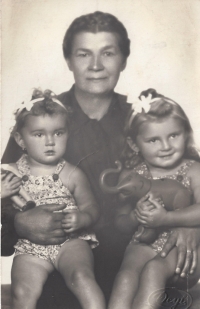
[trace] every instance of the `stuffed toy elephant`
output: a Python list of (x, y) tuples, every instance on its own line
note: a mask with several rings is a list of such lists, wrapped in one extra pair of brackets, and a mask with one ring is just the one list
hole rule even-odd
[[(132, 199), (135, 203), (141, 198), (150, 192), (154, 197), (160, 197), (167, 211), (172, 211), (178, 209), (184, 208), (190, 205), (192, 196), (188, 189), (181, 184), (182, 176), (180, 175), (177, 176), (177, 181), (175, 180), (165, 178), (159, 179), (148, 179), (137, 173), (132, 170), (122, 178), (116, 186), (111, 187), (106, 184), (106, 178), (109, 174), (114, 173), (120, 173), (122, 170), (122, 165), (120, 161), (116, 161), (117, 169), (113, 168), (107, 169), (103, 171), (100, 177), (100, 186), (103, 191), (107, 193), (114, 194), (120, 194), (124, 200), (130, 200)], [(135, 235), (137, 239), (143, 242), (149, 243), (154, 241), (157, 235), (157, 233), (154, 229), (146, 228), (140, 225)]]

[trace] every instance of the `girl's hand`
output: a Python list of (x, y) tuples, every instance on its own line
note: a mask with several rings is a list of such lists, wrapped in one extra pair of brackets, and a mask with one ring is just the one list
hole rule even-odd
[(10, 173), (2, 174), (1, 175), (1, 197), (4, 198), (12, 196), (18, 193), (20, 189), (21, 181), (22, 180), (13, 174), (14, 173), (8, 172)]
[(78, 230), (82, 228), (85, 228), (91, 224), (91, 218), (89, 214), (78, 211), (80, 210), (71, 209), (67, 209), (63, 211), (65, 214), (65, 216), (63, 220), (62, 221), (62, 227), (66, 233), (71, 233)]
[(167, 212), (163, 206), (162, 205), (162, 201), (158, 198), (154, 198), (152, 194), (148, 194), (150, 195), (147, 195), (138, 202), (137, 205), (135, 212), (137, 220), (144, 226), (150, 228), (154, 228), (162, 226), (164, 227), (167, 214)]

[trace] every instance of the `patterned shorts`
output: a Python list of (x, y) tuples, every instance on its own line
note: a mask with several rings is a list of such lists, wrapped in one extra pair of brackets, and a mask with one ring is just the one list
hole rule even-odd
[[(160, 253), (162, 250), (164, 246), (172, 232), (173, 231), (168, 230), (166, 231), (162, 231), (164, 232), (159, 233), (158, 238), (151, 244), (148, 245), (157, 253)], [(134, 234), (133, 236), (130, 243), (133, 242), (135, 243), (139, 243), (139, 241), (135, 239)]]
[(94, 234), (83, 234), (78, 236), (76, 235), (73, 237), (69, 237), (65, 242), (59, 245), (41, 245), (35, 244), (25, 239), (19, 239), (15, 246), (14, 245), (15, 251), (15, 256), (23, 254), (26, 254), (34, 256), (48, 261), (54, 265), (58, 254), (61, 247), (68, 241), (72, 239), (76, 239), (78, 238), (84, 240), (88, 242), (91, 248), (95, 248), (99, 243)]

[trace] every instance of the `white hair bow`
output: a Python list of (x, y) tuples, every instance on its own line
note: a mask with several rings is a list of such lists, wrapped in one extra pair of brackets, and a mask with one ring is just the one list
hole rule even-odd
[(148, 113), (151, 107), (151, 103), (160, 99), (161, 98), (157, 98), (159, 97), (152, 99), (152, 95), (150, 92), (146, 98), (143, 94), (140, 98), (139, 98), (136, 100), (131, 97), (131, 94), (127, 99), (127, 103), (128, 103), (132, 104), (131, 109), (134, 110), (134, 115), (136, 115), (138, 113), (142, 113), (144, 111), (146, 113)]

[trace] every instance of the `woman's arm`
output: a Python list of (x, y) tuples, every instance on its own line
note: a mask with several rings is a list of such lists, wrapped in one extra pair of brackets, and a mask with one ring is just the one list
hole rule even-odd
[(65, 217), (62, 221), (62, 226), (65, 230), (65, 232), (70, 233), (80, 229), (89, 227), (97, 221), (99, 214), (96, 202), (87, 179), (83, 172), (79, 169), (67, 163), (60, 176), (63, 182), (68, 188), (72, 194), (74, 198), (79, 209), (79, 211), (75, 210), (65, 210), (62, 212), (66, 213)]

